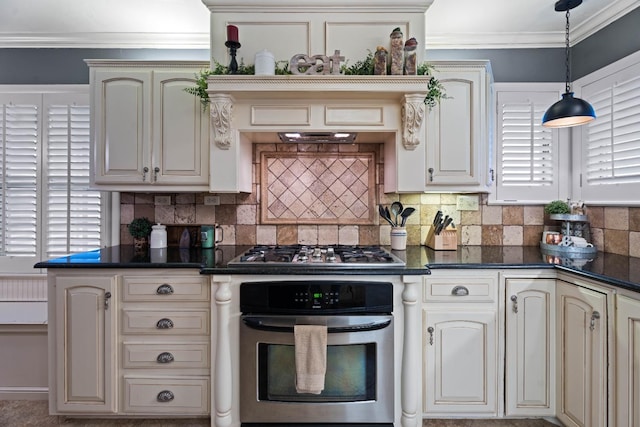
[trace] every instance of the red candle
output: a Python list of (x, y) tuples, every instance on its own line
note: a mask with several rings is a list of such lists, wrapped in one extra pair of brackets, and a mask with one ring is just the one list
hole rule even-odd
[(227, 25), (227, 41), (235, 42), (239, 42), (238, 33), (238, 27), (233, 25)]

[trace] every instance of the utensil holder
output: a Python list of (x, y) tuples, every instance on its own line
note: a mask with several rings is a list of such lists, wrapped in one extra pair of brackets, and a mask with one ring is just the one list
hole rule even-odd
[(407, 238), (407, 231), (405, 227), (392, 227), (390, 232), (391, 248), (393, 250), (406, 250)]
[(435, 228), (431, 226), (427, 235), (425, 245), (430, 248), (436, 250), (457, 250), (457, 230), (444, 230), (439, 233), (441, 234), (435, 234)]

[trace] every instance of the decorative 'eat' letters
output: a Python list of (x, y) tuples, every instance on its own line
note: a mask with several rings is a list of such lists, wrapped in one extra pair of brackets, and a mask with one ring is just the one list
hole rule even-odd
[(341, 74), (340, 67), (341, 67), (341, 63), (345, 58), (344, 56), (340, 56), (340, 50), (335, 50), (333, 55), (330, 57), (323, 55), (315, 55), (310, 57), (305, 54), (297, 54), (292, 57), (290, 61), (290, 69), (293, 75), (299, 75), (304, 74), (307, 75), (314, 75), (337, 74)]

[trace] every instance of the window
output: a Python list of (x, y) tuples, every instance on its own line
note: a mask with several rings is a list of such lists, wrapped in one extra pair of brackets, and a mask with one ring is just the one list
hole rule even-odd
[(50, 91), (48, 87), (34, 94), (35, 89), (9, 93), (12, 87), (2, 87), (0, 94), (0, 272), (33, 272), (33, 264), (40, 260), (75, 252), (90, 250), (100, 247), (104, 220), (104, 198), (100, 192), (89, 189), (90, 136), (89, 127), (89, 99), (87, 87)]
[(567, 135), (555, 130), (543, 127), (541, 123), (543, 114), (550, 105), (560, 99), (560, 91), (545, 84), (496, 84), (496, 116), (497, 120), (496, 143), (497, 169), (496, 186), (492, 201), (502, 203), (545, 203), (551, 200), (567, 197), (563, 194), (566, 184), (560, 161), (567, 161), (568, 142), (560, 143), (560, 137)]
[(640, 203), (640, 195), (637, 190), (640, 183), (640, 63), (620, 68), (608, 74), (597, 76), (589, 83), (582, 87), (582, 97), (593, 105), (597, 118), (578, 133), (579, 149), (581, 153), (581, 198), (587, 202)]

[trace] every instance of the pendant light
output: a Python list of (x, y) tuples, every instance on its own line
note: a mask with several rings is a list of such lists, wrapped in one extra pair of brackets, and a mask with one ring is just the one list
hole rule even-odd
[(553, 128), (570, 127), (585, 124), (594, 120), (596, 116), (593, 107), (587, 102), (579, 98), (574, 98), (570, 85), (570, 57), (569, 34), (569, 20), (570, 10), (580, 5), (583, 0), (558, 0), (555, 4), (555, 11), (566, 11), (565, 59), (566, 77), (565, 92), (562, 96), (561, 100), (550, 106), (543, 116), (542, 123), (543, 126)]

